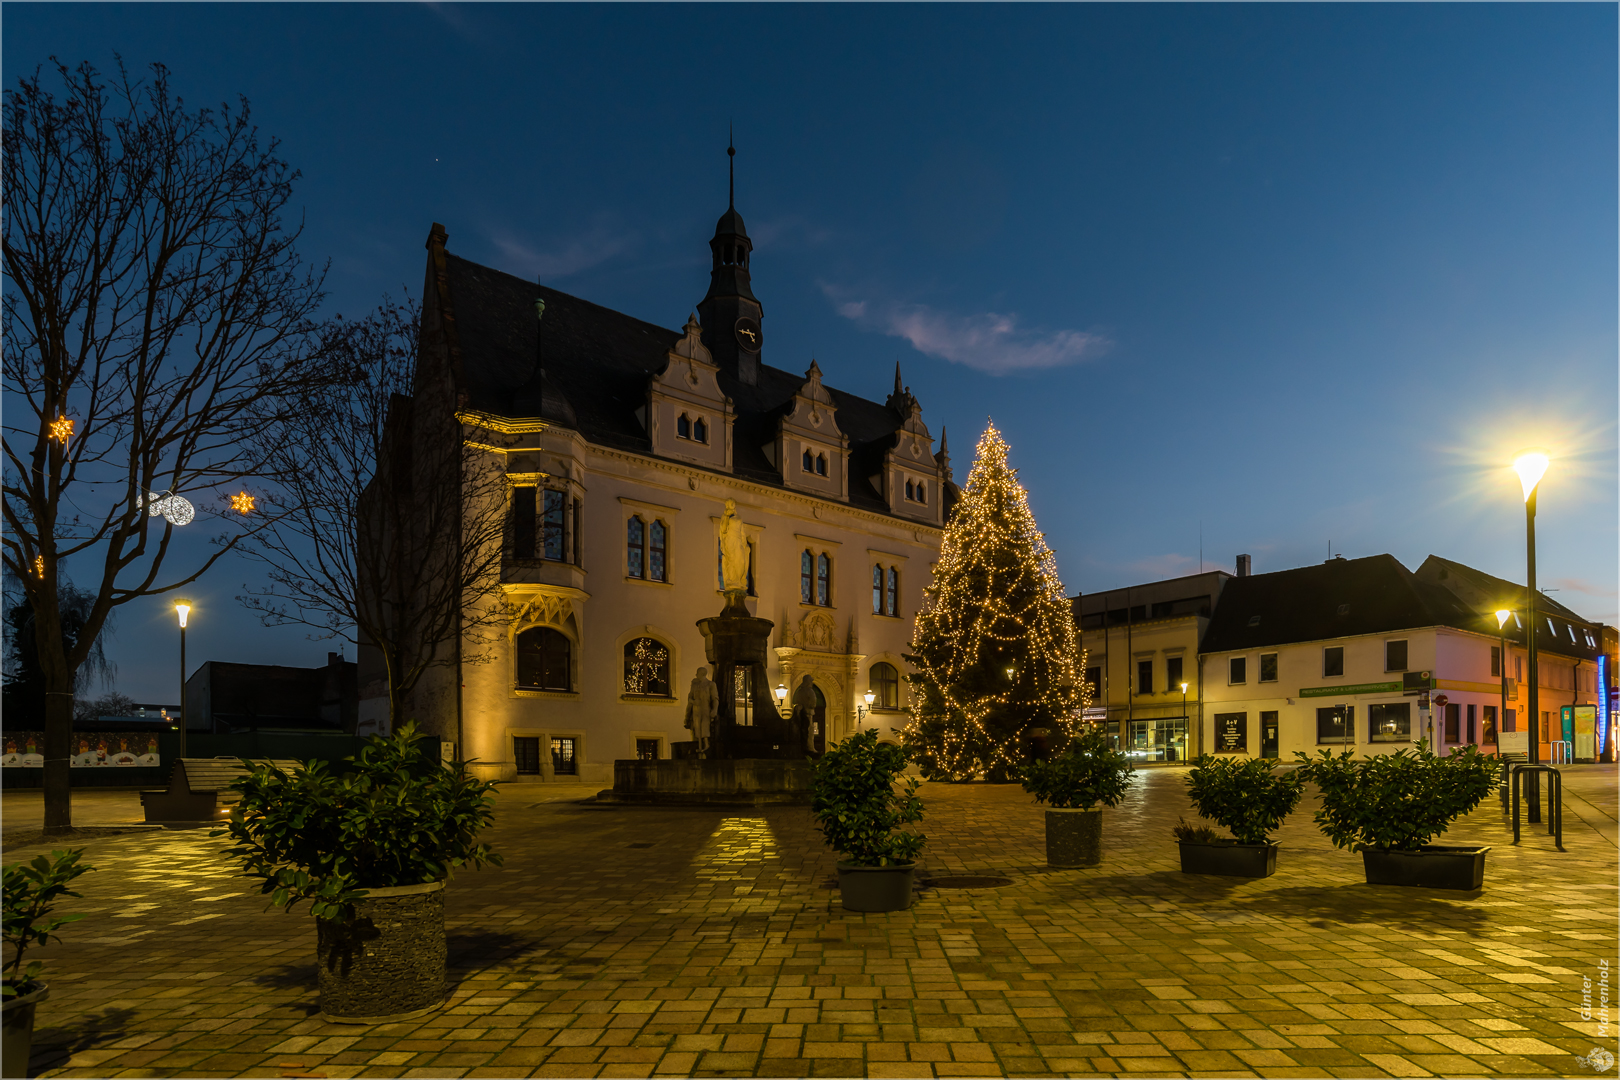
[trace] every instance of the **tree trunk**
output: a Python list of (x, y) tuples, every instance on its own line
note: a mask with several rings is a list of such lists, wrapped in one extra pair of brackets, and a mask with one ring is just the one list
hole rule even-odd
[(47, 671), (43, 741), (44, 770), (43, 777), (44, 811), (44, 830), (47, 834), (64, 832), (72, 827), (70, 772), (73, 708), (72, 677), (63, 670)]

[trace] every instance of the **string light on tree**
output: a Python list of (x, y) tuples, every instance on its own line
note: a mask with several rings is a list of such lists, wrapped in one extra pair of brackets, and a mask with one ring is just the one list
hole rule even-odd
[(45, 567), (44, 560), (42, 555), (36, 555), (34, 562), (34, 567), (36, 575), (39, 579), (43, 580), (45, 576)]
[(60, 442), (66, 446), (73, 432), (74, 421), (62, 414), (50, 426), (50, 438)]
[(255, 505), (255, 497), (245, 491), (231, 497), (231, 506), (233, 510), (245, 515), (253, 513)]
[(1083, 711), (1091, 702), (1091, 687), (1079, 676), (1085, 662), (1055, 560), (1029, 509), (1027, 495), (1007, 461), (1008, 446), (992, 423), (979, 441), (967, 483), (945, 529), (939, 560), (914, 626), (911, 661), (918, 671), (908, 679), (916, 690), (912, 719), (902, 734), (909, 753), (928, 776), (961, 780), (983, 774), (992, 779), (1012, 779), (1023, 765), (1025, 733), (1034, 728), (1047, 728), (1057, 749), (1081, 729)]

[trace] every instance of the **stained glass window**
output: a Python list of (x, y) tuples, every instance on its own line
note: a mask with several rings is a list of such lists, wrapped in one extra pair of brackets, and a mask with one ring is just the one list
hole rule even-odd
[(830, 557), (824, 553), (817, 557), (816, 572), (816, 603), (821, 606), (830, 606)]
[(627, 572), (630, 577), (639, 578), (645, 577), (645, 524), (639, 516), (632, 516), (629, 520), (627, 530)]
[(666, 581), (666, 529), (663, 522), (655, 520), (649, 527), (650, 539), (648, 549), (648, 576), (651, 581)]
[(813, 555), (808, 549), (801, 554), (801, 603), (809, 604), (813, 602)]

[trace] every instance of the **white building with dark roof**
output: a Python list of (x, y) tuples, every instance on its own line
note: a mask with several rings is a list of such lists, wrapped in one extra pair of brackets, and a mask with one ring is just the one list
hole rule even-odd
[[(765, 315), (750, 283), (751, 241), (734, 206), (716, 224), (709, 289), (681, 330), (672, 330), (458, 257), (437, 223), (429, 234), (420, 373), (410, 409), (455, 409), (472, 468), (503, 471), (511, 525), (499, 569), (504, 628), (485, 663), (448, 662), (428, 673), (409, 702), (409, 714), (495, 778), (609, 785), (614, 759), (670, 754), (690, 737), (683, 725), (688, 684), (706, 661), (697, 619), (719, 614), (718, 527), (726, 500), (735, 501), (753, 551), (749, 612), (775, 622), (771, 683), (789, 694), (809, 675), (823, 742), (843, 738), (863, 722), (886, 735), (905, 721), (907, 644), (955, 491), (942, 431), (938, 447), (897, 367), (894, 392), (883, 402), (868, 400), (829, 386), (817, 361), (805, 356), (799, 373), (765, 364)], [(387, 707), (374, 652), (362, 651), (362, 718)]]

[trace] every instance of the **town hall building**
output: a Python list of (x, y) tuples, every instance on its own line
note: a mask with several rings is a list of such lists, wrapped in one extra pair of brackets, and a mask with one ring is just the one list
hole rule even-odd
[[(435, 223), (430, 234), (415, 409), (454, 407), (469, 470), (500, 470), (508, 522), (499, 563), (498, 630), (480, 643), (478, 664), (450, 658), (426, 673), (409, 699), (407, 715), (448, 742), (484, 778), (609, 786), (615, 759), (670, 756), (692, 738), (685, 722), (688, 685), (707, 659), (697, 621), (722, 611), (718, 529), (726, 502), (734, 501), (750, 546), (749, 613), (774, 621), (767, 678), (777, 700), (747, 704), (786, 712), (806, 675), (814, 691), (816, 734), (822, 746), (871, 726), (887, 739), (908, 719), (907, 645), (956, 492), (942, 431), (938, 446), (897, 369), (893, 392), (881, 403), (840, 391), (809, 356), (779, 368), (766, 363), (766, 311), (751, 289), (752, 242), (733, 203), (715, 225), (708, 289), (680, 330), (671, 330), (451, 254), (446, 229)], [(374, 650), (362, 650), (362, 716), (388, 713)]]

